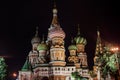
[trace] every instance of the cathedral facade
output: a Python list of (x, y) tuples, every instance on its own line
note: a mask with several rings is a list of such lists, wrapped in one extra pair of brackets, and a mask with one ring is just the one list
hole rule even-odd
[(71, 41), (71, 45), (68, 46), (69, 54), (69, 56), (66, 56), (65, 52), (66, 52), (65, 46), (64, 45), (65, 33), (61, 27), (57, 19), (58, 19), (57, 14), (58, 11), (57, 10), (55, 6), (53, 9), (53, 18), (49, 29), (48, 30), (48, 35), (47, 40), (44, 40), (44, 36), (41, 42), (39, 36), (38, 32), (38, 28), (36, 28), (36, 32), (35, 36), (31, 39), (32, 48), (27, 57), (26, 61), (23, 66), (19, 73), (18, 79), (21, 80), (74, 80), (74, 78), (70, 76), (72, 72), (79, 72), (80, 76), (87, 78), (89, 80), (90, 80), (90, 76), (88, 73), (89, 71), (87, 61), (87, 56), (85, 50), (85, 45), (87, 44), (87, 40), (84, 37), (80, 36), (80, 32), (78, 28), (78, 33)]

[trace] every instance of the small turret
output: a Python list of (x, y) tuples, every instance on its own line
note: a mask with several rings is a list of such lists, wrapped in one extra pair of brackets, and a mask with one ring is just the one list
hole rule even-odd
[(37, 47), (40, 42), (40, 39), (38, 35), (38, 27), (36, 27), (36, 33), (34, 37), (32, 38), (31, 42), (33, 49), (33, 50), (37, 50)]
[(44, 40), (44, 35), (42, 41), (38, 46), (37, 49), (39, 52), (39, 59), (40, 63), (45, 63), (46, 61), (46, 59), (48, 47)]
[(77, 48), (75, 44), (73, 42), (73, 38), (71, 41), (71, 44), (68, 48), (70, 55), (68, 58), (68, 61), (71, 63), (78, 63), (79, 60), (77, 56), (76, 57), (76, 52)]

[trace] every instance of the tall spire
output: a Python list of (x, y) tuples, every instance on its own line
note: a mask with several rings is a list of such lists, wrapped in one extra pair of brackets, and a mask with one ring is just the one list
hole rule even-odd
[(95, 55), (99, 55), (97, 54), (102, 53), (102, 47), (100, 35), (100, 31), (98, 29), (97, 32), (97, 37), (96, 48)]
[(97, 36), (96, 47), (94, 61), (94, 70), (97, 75), (97, 79), (100, 80), (100, 69), (101, 71), (100, 64), (101, 64), (100, 59), (100, 54), (102, 54), (102, 46), (101, 41), (100, 32), (98, 28), (100, 27), (97, 27)]
[(53, 13), (53, 17), (51, 25), (52, 24), (55, 28), (57, 26), (54, 26), (60, 24), (58, 23), (57, 12), (58, 12), (56, 6), (55, 0), (54, 0), (54, 4)]

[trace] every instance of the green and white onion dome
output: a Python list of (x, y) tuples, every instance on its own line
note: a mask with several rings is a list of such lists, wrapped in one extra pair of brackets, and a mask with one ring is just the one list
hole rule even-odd
[(76, 43), (77, 44), (81, 44), (86, 45), (87, 44), (87, 40), (84, 38), (80, 36), (76, 37), (74, 39)]
[(37, 49), (38, 51), (43, 50), (48, 50), (48, 46), (44, 43), (42, 43), (38, 45)]
[(77, 49), (76, 45), (70, 45), (68, 48), (68, 50), (77, 50)]

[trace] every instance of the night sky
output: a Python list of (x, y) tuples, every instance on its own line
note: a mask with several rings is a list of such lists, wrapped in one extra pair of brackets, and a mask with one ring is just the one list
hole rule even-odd
[[(52, 20), (52, 16), (53, 0), (36, 0), (30, 1), (32, 0), (27, 0), (21, 1), (23, 0), (17, 1), (19, 0), (14, 1), (9, 0), (7, 1), (3, 0), (0, 4), (0, 56), (4, 56), (6, 60), (6, 62), (8, 66), (8, 70), (9, 74), (19, 71), (23, 65), (28, 54), (31, 49), (31, 40), (35, 33), (36, 26), (39, 26), (39, 35), (41, 39), (43, 34), (47, 37), (48, 27), (49, 29)], [(86, 51), (88, 55), (88, 63), (90, 67), (88, 68), (92, 69), (93, 63), (94, 51), (95, 53), (96, 34), (97, 26), (99, 26), (99, 29), (101, 33), (101, 37), (104, 42), (109, 42), (115, 44), (120, 45), (120, 11), (119, 13), (120, 7), (119, 2), (110, 0), (60, 0), (56, 0), (56, 6), (57, 4), (59, 22), (64, 31), (65, 31), (66, 35), (65, 41), (66, 53), (66, 55), (68, 51), (67, 49), (68, 45), (72, 42), (70, 40), (72, 36), (75, 37), (77, 33), (77, 24), (80, 24), (80, 32), (82, 36), (86, 38), (88, 43), (86, 46)]]

